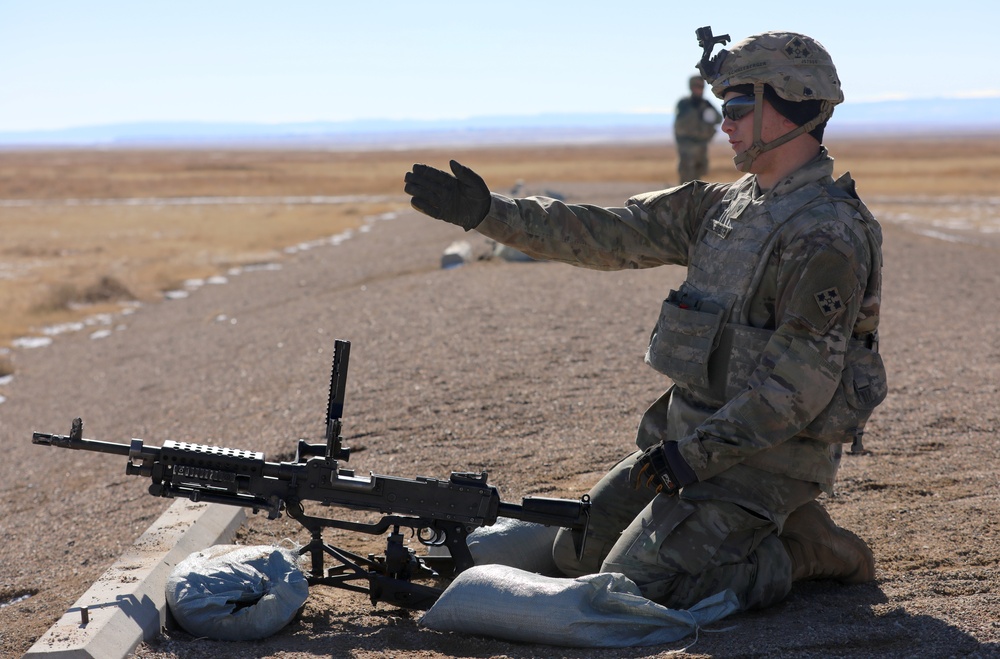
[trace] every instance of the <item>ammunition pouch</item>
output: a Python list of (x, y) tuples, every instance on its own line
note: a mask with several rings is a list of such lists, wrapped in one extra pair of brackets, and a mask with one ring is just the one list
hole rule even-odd
[(709, 360), (719, 344), (722, 329), (727, 320), (736, 296), (731, 296), (723, 300), (699, 298), (683, 285), (681, 291), (671, 291), (661, 307), (661, 313), (651, 337), (645, 360), (655, 370), (671, 378), (675, 383), (693, 390), (710, 390), (712, 385)]
[(865, 425), (874, 410), (885, 398), (888, 392), (886, 373), (882, 359), (877, 350), (877, 343), (870, 346), (868, 341), (852, 339), (849, 344), (840, 384), (828, 406), (799, 434), (805, 437), (835, 443), (849, 443), (862, 433)]
[[(746, 390), (773, 331), (726, 322), (735, 299), (697, 299), (683, 285), (681, 291), (672, 291), (661, 307), (661, 313), (651, 337), (645, 360), (654, 369), (670, 378), (702, 404), (717, 408)], [(799, 435), (831, 443), (851, 443), (863, 429), (873, 410), (887, 396), (887, 382), (883, 362), (877, 351), (877, 342), (853, 338), (849, 343), (841, 380), (829, 404)]]

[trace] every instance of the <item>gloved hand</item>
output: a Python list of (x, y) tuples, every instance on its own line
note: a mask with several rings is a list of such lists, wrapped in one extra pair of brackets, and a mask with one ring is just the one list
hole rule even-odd
[(629, 480), (635, 484), (636, 489), (647, 487), (658, 493), (664, 493), (670, 496), (674, 495), (683, 487), (697, 481), (697, 477), (680, 455), (675, 442), (665, 443), (661, 442), (646, 449), (629, 471)]
[(423, 164), (415, 164), (405, 176), (405, 192), (412, 196), (411, 205), (417, 210), (434, 218), (443, 220), (462, 227), (467, 231), (479, 225), (489, 212), (491, 201), (490, 191), (482, 178), (472, 170), (454, 160), (450, 160), (450, 167), (455, 176)]

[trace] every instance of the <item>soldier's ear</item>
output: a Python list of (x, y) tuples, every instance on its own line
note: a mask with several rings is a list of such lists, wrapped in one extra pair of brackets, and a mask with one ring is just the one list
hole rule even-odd
[(783, 115), (778, 113), (779, 118), (780, 116), (782, 128), (788, 131), (794, 130), (794, 129), (799, 127), (799, 124), (797, 124)]

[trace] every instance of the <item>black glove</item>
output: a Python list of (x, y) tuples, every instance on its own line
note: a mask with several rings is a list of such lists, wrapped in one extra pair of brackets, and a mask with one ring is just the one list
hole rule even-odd
[(670, 496), (674, 495), (683, 487), (697, 481), (697, 477), (680, 455), (675, 442), (665, 443), (661, 442), (646, 449), (630, 470), (629, 478), (635, 485), (636, 490), (645, 487), (652, 489), (657, 493), (664, 493)]
[(454, 160), (450, 160), (450, 167), (455, 176), (423, 164), (415, 164), (410, 172), (406, 173), (404, 191), (412, 196), (411, 205), (417, 210), (434, 218), (443, 220), (462, 227), (467, 231), (477, 227), (488, 214), (491, 204), (490, 192), (484, 180), (472, 170)]

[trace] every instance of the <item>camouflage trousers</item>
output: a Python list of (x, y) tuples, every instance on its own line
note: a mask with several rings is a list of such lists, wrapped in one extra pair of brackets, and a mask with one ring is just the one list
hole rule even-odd
[(703, 179), (708, 171), (708, 143), (699, 141), (680, 140), (676, 143), (679, 161), (678, 165), (679, 185), (690, 181)]
[(562, 529), (556, 538), (553, 554), (558, 566), (568, 577), (609, 571), (623, 574), (635, 582), (646, 597), (672, 608), (685, 609), (722, 590), (733, 589), (743, 609), (761, 608), (782, 600), (792, 588), (791, 560), (778, 536), (787, 516), (798, 507), (816, 498), (821, 491), (818, 485), (738, 465), (710, 479), (685, 487), (678, 496), (656, 495), (647, 488), (636, 489), (627, 474), (642, 451), (636, 451), (614, 466), (591, 491), (591, 522), (581, 559), (576, 552), (581, 534)]

